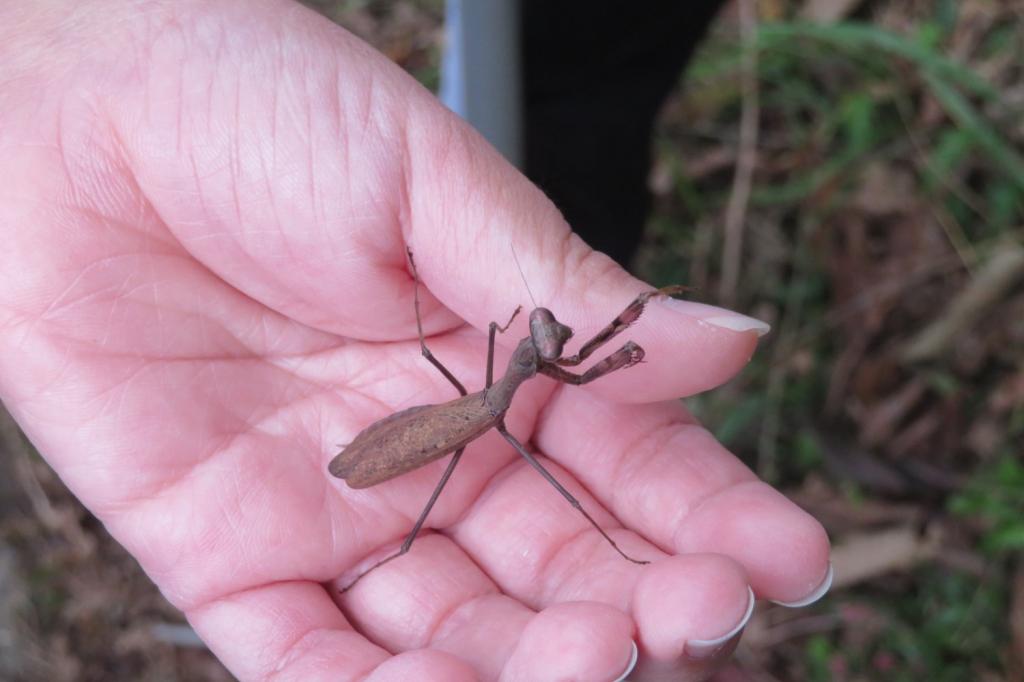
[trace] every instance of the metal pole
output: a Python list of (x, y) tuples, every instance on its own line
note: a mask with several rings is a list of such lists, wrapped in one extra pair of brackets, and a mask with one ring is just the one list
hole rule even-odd
[(523, 154), (522, 141), (522, 117), (519, 8), (519, 0), (448, 0), (446, 7), (446, 43), (442, 58), (440, 97), (445, 104), (472, 125), (514, 165), (521, 167)]

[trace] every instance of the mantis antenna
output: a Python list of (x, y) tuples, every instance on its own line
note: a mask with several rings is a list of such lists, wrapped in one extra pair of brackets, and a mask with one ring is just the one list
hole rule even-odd
[(532, 303), (535, 308), (539, 307), (534, 297), (523, 272), (515, 250), (514, 246), (510, 241), (510, 247), (518, 270)]

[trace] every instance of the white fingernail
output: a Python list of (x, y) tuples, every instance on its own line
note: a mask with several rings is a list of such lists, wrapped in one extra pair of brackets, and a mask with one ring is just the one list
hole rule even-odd
[(754, 331), (758, 337), (764, 336), (770, 332), (771, 328), (769, 324), (758, 319), (742, 315), (736, 314), (727, 316), (719, 316), (708, 318), (703, 318), (703, 321), (712, 325), (739, 332)]
[(632, 646), (630, 659), (623, 673), (612, 682), (624, 682), (636, 666), (638, 659), (638, 648), (635, 642), (631, 642)]
[(754, 331), (759, 338), (770, 332), (771, 326), (767, 323), (757, 319), (714, 306), (680, 299), (665, 299), (663, 303), (680, 312), (714, 326), (737, 332)]
[(692, 659), (706, 659), (712, 657), (746, 627), (752, 615), (756, 600), (752, 589), (748, 587), (749, 600), (747, 608), (739, 623), (731, 630), (719, 637), (703, 640), (697, 639), (687, 640), (685, 647), (685, 654)]
[(773, 600), (773, 603), (788, 608), (798, 608), (807, 606), (821, 599), (829, 590), (832, 584), (834, 576), (833, 564), (829, 562), (828, 570), (825, 577), (818, 587), (803, 599), (793, 602), (785, 602)]

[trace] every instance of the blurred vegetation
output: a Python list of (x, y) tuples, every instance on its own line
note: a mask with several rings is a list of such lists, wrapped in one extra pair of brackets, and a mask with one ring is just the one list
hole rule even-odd
[[(757, 679), (927, 679), (931, 680), (1018, 679), (1024, 672), (1024, 463), (1024, 155), (1024, 14), (1013, 2), (761, 2), (759, 23), (748, 27), (726, 15), (699, 54), (661, 120), (651, 183), (657, 207), (638, 269), (655, 283), (683, 280), (700, 288), (709, 302), (725, 302), (774, 325), (748, 368), (728, 386), (688, 400), (693, 411), (739, 456), (825, 523), (836, 545), (837, 584), (829, 598), (802, 613), (763, 608), (738, 653), (738, 666)], [(734, 180), (745, 155), (753, 160), (748, 193)], [(839, 13), (828, 23), (805, 18), (821, 7)], [(741, 133), (744, 108), (754, 116), (757, 135)], [(742, 248), (730, 250), (730, 209), (741, 217), (731, 221)]]
[[(704, 301), (727, 304), (774, 325), (747, 369), (728, 386), (688, 400), (692, 409), (740, 458), (824, 522), (835, 544), (836, 584), (828, 599), (802, 610), (761, 605), (736, 654), (735, 670), (754, 680), (1003, 680), (1024, 679), (1024, 275), (1024, 11), (1012, 0), (919, 1), (761, 0), (756, 24), (741, 25), (734, 9), (724, 13), (663, 112), (654, 143), (657, 160), (650, 177), (656, 205), (636, 270), (654, 283), (682, 281), (701, 288)], [(178, 618), (139, 570), (38, 459), (23, 456), (25, 445), (5, 422), (3, 444), (15, 474), (0, 479), (0, 505), (16, 513), (0, 520), (0, 538), (20, 556), (17, 563), (0, 551), (0, 583), (28, 595), (28, 604), (0, 597), (0, 603), (28, 616), (9, 627), (10, 613), (0, 608), (0, 628), (30, 630), (19, 651), (0, 648), (0, 680), (8, 653), (43, 661), (51, 679), (227, 679), (211, 656), (152, 628)], [(366, 39), (429, 87), (437, 89), (443, 0), (311, 0), (307, 3)], [(116, 607), (102, 594), (113, 583), (120, 589)], [(750, 186), (735, 177), (747, 165)]]

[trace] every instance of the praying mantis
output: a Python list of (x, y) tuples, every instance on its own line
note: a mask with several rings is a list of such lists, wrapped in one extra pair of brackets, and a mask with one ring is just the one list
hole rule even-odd
[(529, 314), (530, 335), (519, 342), (510, 359), (504, 376), (494, 382), (493, 370), (496, 333), (505, 333), (522, 309), (518, 306), (503, 327), (492, 321), (489, 328), (485, 388), (472, 394), (432, 353), (425, 342), (420, 313), (419, 279), (412, 250), (406, 248), (414, 280), (414, 303), (421, 353), (459, 391), (460, 397), (446, 403), (411, 407), (383, 418), (367, 427), (328, 464), (329, 472), (355, 489), (371, 487), (425, 465), (450, 453), (454, 455), (410, 532), (398, 551), (372, 565), (342, 591), (347, 591), (370, 572), (408, 552), (469, 443), (493, 428), (549, 483), (581, 514), (622, 557), (636, 564), (650, 563), (627, 555), (588, 513), (574, 496), (556, 480), (528, 449), (510, 433), (505, 423), (505, 415), (519, 386), (539, 373), (566, 384), (583, 385), (615, 371), (633, 366), (643, 360), (645, 351), (631, 340), (580, 375), (563, 368), (580, 365), (599, 348), (623, 331), (639, 318), (647, 302), (654, 297), (679, 295), (689, 287), (674, 285), (641, 293), (613, 320), (582, 346), (576, 354), (563, 358), (564, 345), (573, 335), (573, 329), (559, 322), (550, 310), (536, 306)]

